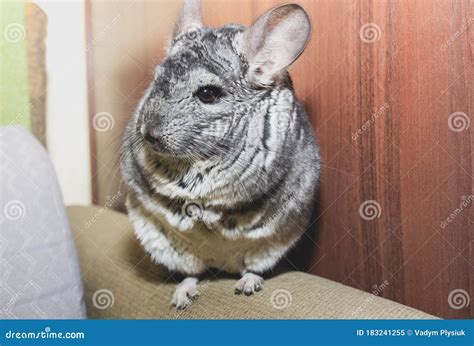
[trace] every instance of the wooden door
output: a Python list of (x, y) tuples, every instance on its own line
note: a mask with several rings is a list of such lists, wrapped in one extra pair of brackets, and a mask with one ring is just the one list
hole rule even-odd
[[(356, 287), (445, 318), (465, 318), (474, 316), (474, 304), (467, 301), (474, 298), (473, 243), (474, 235), (473, 126), (469, 126), (473, 115), (473, 62), (474, 2), (470, 0), (420, 0), (414, 1), (364, 0), (307, 0), (297, 2), (303, 5), (313, 19), (313, 36), (308, 48), (291, 70), (298, 95), (304, 102), (319, 140), (324, 161), (320, 190), (318, 213), (299, 253), (300, 265), (309, 272)], [(124, 125), (152, 75), (152, 66), (163, 58), (163, 45), (170, 33), (181, 4), (175, 1), (150, 1), (88, 2), (88, 14), (90, 105), (91, 122), (98, 113), (105, 112), (113, 116), (114, 127), (106, 131), (92, 131), (93, 183), (95, 202), (104, 204), (116, 195), (120, 185), (117, 162), (121, 134)], [(281, 1), (234, 0), (222, 1), (205, 0), (203, 5), (205, 24), (215, 26), (230, 22), (249, 24), (259, 15)]]

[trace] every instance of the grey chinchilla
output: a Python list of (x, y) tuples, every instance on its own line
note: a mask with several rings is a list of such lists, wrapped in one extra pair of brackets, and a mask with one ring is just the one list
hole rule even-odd
[(186, 1), (176, 25), (166, 58), (156, 67), (154, 79), (146, 91), (126, 129), (122, 148), (121, 167), (123, 178), (129, 189), (126, 205), (137, 236), (154, 261), (187, 276), (176, 289), (171, 303), (178, 308), (185, 308), (197, 294), (197, 276), (211, 268), (243, 275), (235, 286), (235, 292), (249, 295), (261, 289), (263, 280), (260, 274), (272, 268), (302, 235), (308, 226), (320, 170), (319, 150), (311, 127), (302, 105), (296, 98), (287, 69), (303, 51), (311, 35), (310, 19), (303, 8), (295, 4), (283, 5), (270, 10), (249, 27), (231, 24), (218, 28), (207, 28), (202, 25), (200, 1)]

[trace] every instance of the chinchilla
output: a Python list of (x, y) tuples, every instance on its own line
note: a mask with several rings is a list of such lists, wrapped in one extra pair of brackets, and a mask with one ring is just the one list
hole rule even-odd
[(129, 189), (126, 204), (136, 235), (154, 261), (187, 277), (176, 288), (171, 304), (184, 309), (197, 295), (197, 276), (211, 268), (242, 275), (235, 286), (235, 293), (251, 294), (261, 289), (263, 280), (260, 275), (272, 268), (303, 234), (309, 224), (313, 201), (320, 171), (319, 149), (305, 111), (295, 95), (287, 69), (303, 51), (311, 35), (311, 21), (303, 8), (295, 4), (279, 6), (268, 11), (249, 27), (233, 24), (217, 28), (207, 28), (202, 25), (200, 1), (186, 1), (176, 25), (166, 58), (156, 67), (154, 78), (140, 102), (126, 129), (122, 148), (121, 167), (123, 178)]

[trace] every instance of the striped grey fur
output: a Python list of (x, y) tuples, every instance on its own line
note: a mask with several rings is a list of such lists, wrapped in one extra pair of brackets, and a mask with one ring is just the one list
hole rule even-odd
[[(123, 178), (128, 187), (127, 208), (137, 236), (155, 261), (173, 270), (189, 276), (199, 275), (210, 267), (244, 274), (250, 272), (261, 273), (272, 268), (303, 233), (308, 225), (320, 169), (319, 151), (310, 124), (302, 106), (295, 96), (286, 68), (272, 75), (272, 82), (258, 81), (261, 71), (254, 71), (254, 78), (249, 77), (253, 64), (245, 47), (249, 29), (233, 24), (211, 29), (200, 26), (199, 22), (190, 30), (178, 29), (165, 60), (156, 68), (154, 79), (139, 104), (125, 131), (121, 163)], [(205, 104), (196, 97), (196, 90), (207, 85), (216, 85), (223, 91), (217, 102)], [(185, 7), (178, 26), (196, 22), (196, 1), (191, 0)], [(303, 10), (296, 4), (276, 8), (278, 17), (300, 15)], [(255, 278), (250, 294), (262, 284), (254, 277), (247, 276), (241, 286), (248, 294), (248, 283)], [(152, 129), (160, 134), (152, 146), (144, 138), (144, 134)], [(173, 301), (179, 308), (188, 305), (179, 298), (178, 289)], [(187, 208), (194, 208), (195, 213), (190, 216)]]

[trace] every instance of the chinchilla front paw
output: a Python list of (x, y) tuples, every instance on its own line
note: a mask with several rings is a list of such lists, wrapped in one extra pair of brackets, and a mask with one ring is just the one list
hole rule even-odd
[(187, 277), (177, 286), (173, 296), (171, 304), (178, 310), (183, 310), (191, 304), (199, 295), (197, 287), (197, 282), (198, 282), (197, 278)]
[(239, 294), (243, 293), (248, 296), (252, 295), (253, 293), (261, 290), (264, 281), (262, 277), (253, 273), (245, 273), (240, 280), (238, 280), (234, 287), (235, 289), (235, 294)]

